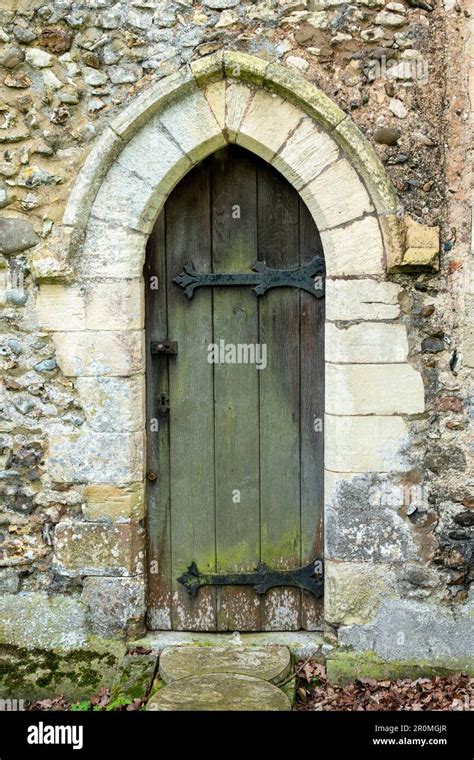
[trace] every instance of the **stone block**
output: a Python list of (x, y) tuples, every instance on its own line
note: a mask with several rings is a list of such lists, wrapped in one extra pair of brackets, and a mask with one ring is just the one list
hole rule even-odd
[(326, 470), (325, 478), (325, 559), (350, 562), (404, 563), (408, 560), (418, 558), (419, 548), (413, 536), (413, 527), (406, 516), (405, 489), (391, 478), (376, 474), (332, 473)]
[(0, 596), (0, 643), (29, 648), (34, 647), (50, 649), (55, 647), (68, 648), (80, 646), (85, 642), (87, 634), (86, 614), (86, 608), (77, 596), (49, 596), (45, 593), (5, 594)]
[(240, 124), (239, 131), (236, 138), (236, 142), (265, 160), (270, 162), (279, 149), (285, 142), (301, 120), (301, 111), (286, 101), (274, 94), (259, 90), (254, 95)]
[[(163, 201), (179, 181), (192, 167), (191, 160), (163, 129), (159, 114), (150, 120), (129, 142), (123, 150), (117, 160), (118, 165), (123, 167), (128, 171), (141, 177), (153, 190), (152, 208), (156, 209), (157, 205), (156, 198), (159, 198), (159, 204)], [(156, 156), (156, 161), (150, 158)]]
[(327, 273), (334, 277), (341, 276), (380, 275), (385, 273), (383, 241), (377, 219), (373, 216), (369, 216), (340, 227), (332, 229), (324, 237), (323, 243), (325, 255)]
[(134, 638), (144, 633), (145, 598), (145, 585), (143, 577), (133, 578), (109, 578), (89, 577), (85, 579), (81, 600), (87, 608), (87, 618), (91, 629), (94, 634), (103, 638)]
[(328, 414), (341, 415), (368, 415), (415, 414), (424, 412), (424, 388), (421, 374), (408, 364), (336, 364), (326, 363), (326, 410)]
[(349, 416), (349, 417), (326, 415), (325, 422), (326, 439), (325, 452), (325, 467), (335, 472), (378, 472), (401, 471), (407, 469), (408, 464), (405, 452), (409, 447), (407, 425), (400, 416)]
[(390, 564), (374, 564), (370, 562), (340, 562), (325, 560), (325, 617), (328, 622), (334, 625), (361, 625), (371, 621), (375, 617), (383, 599), (390, 595), (394, 595), (396, 587), (394, 572)]
[(131, 433), (118, 435), (114, 433), (80, 432), (82, 433), (58, 434), (50, 435), (47, 462), (48, 471), (53, 480), (64, 483), (96, 483), (120, 485), (143, 480), (144, 438), (143, 433)]
[(150, 232), (160, 209), (164, 201), (164, 195), (155, 193), (156, 187), (150, 184), (140, 177), (116, 161), (111, 167), (101, 185), (92, 205), (91, 213), (96, 218), (130, 229), (146, 233)]
[(94, 522), (115, 522), (128, 521), (137, 522), (143, 519), (145, 512), (145, 488), (142, 482), (120, 486), (105, 484), (91, 484), (85, 486), (85, 502), (81, 510), (86, 520)]
[(106, 524), (64, 520), (56, 525), (54, 537), (54, 553), (53, 564), (55, 571), (67, 576), (131, 576), (143, 573), (144, 561), (144, 530), (137, 524)]
[(84, 330), (86, 326), (84, 296), (79, 287), (45, 283), (40, 285), (36, 298), (36, 310), (40, 329), (56, 331), (69, 331)]
[(406, 362), (408, 357), (408, 340), (405, 326), (401, 324), (389, 324), (381, 322), (369, 322), (354, 324), (344, 327), (339, 327), (335, 324), (328, 322), (325, 327), (325, 341), (326, 361), (338, 363), (365, 363), (376, 362), (391, 363)]
[(432, 227), (419, 223), (407, 215), (405, 218), (405, 248), (400, 268), (417, 269), (439, 270), (440, 236), (440, 232), (439, 227)]
[(348, 320), (385, 320), (396, 319), (400, 313), (400, 308), (398, 300), (398, 296), (401, 291), (400, 287), (394, 283), (367, 279), (353, 280), (332, 279), (328, 278), (326, 282), (326, 316), (329, 321)]
[(456, 608), (456, 613), (447, 606), (443, 609), (437, 604), (412, 600), (394, 599), (384, 599), (381, 604), (375, 619), (365, 626), (344, 626), (339, 631), (339, 642), (344, 646), (351, 646), (355, 652), (370, 651), (387, 662), (400, 661), (408, 661), (426, 666), (448, 667), (474, 672), (474, 663), (472, 655), (472, 602)]
[(142, 330), (118, 331), (92, 331), (85, 332), (57, 332), (52, 335), (55, 344), (58, 364), (65, 375), (74, 377), (85, 376), (126, 376), (140, 373), (144, 371), (144, 335)]
[(373, 211), (373, 207), (369, 196), (361, 180), (347, 159), (340, 159), (326, 169), (301, 190), (301, 195), (313, 216), (320, 232), (344, 224)]
[(131, 378), (121, 377), (78, 377), (75, 383), (88, 424), (94, 431), (108, 433), (115, 432), (134, 432), (144, 430), (145, 426), (145, 380), (143, 375), (137, 375)]
[(134, 279), (142, 276), (145, 257), (146, 235), (138, 231), (112, 224), (106, 221), (91, 218), (88, 223), (86, 239), (76, 265), (77, 272), (83, 279), (112, 278), (123, 279), (127, 278)]
[(339, 153), (339, 148), (332, 138), (326, 133), (315, 125), (311, 118), (304, 118), (294, 131), (289, 141), (282, 145), (277, 154), (273, 157), (272, 163), (298, 191), (316, 177), (328, 166), (337, 160)]
[(211, 153), (226, 145), (226, 141), (209, 105), (200, 88), (191, 92), (177, 104), (172, 103), (160, 113), (160, 121), (178, 144), (184, 153), (188, 154), (193, 163), (197, 163)]
[(225, 127), (226, 109), (226, 92), (227, 82), (222, 80), (223, 81), (214, 82), (205, 87), (204, 95), (221, 130), (224, 131)]
[(87, 329), (100, 331), (109, 330), (141, 330), (144, 326), (144, 296), (142, 279), (137, 278), (132, 280), (125, 280), (111, 279), (95, 282), (87, 282), (85, 290), (85, 320)]
[(225, 120), (227, 136), (231, 142), (235, 142), (239, 132), (240, 124), (247, 108), (255, 92), (249, 87), (239, 82), (228, 81), (226, 89)]

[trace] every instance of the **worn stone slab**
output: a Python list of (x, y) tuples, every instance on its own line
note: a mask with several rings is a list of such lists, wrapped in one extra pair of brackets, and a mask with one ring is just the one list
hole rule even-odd
[(77, 521), (65, 520), (56, 525), (54, 540), (55, 553), (53, 563), (56, 571), (68, 576), (92, 575), (97, 576), (128, 576), (142, 573), (144, 561), (144, 532), (140, 526), (135, 524), (119, 524), (89, 523)]
[(101, 186), (93, 203), (91, 212), (94, 217), (137, 231), (147, 233), (151, 231), (159, 210), (165, 198), (164, 194), (157, 194), (156, 189), (141, 177), (116, 162), (109, 170)]
[(56, 348), (56, 358), (61, 369), (66, 376), (127, 376), (144, 372), (144, 335), (141, 330), (119, 331), (90, 331), (85, 332), (78, 331), (73, 333), (61, 332), (54, 333), (53, 338)]
[[(324, 487), (325, 495), (325, 558), (350, 562), (403, 563), (418, 556), (420, 533), (407, 516), (408, 506), (415, 506), (422, 511), (426, 508), (423, 493), (418, 487), (407, 487), (403, 482), (403, 478), (392, 474), (370, 473), (336, 473), (326, 470)], [(423, 540), (424, 553), (435, 547), (435, 540), (426, 535)]]
[(88, 614), (88, 621), (93, 634), (106, 638), (129, 638), (140, 634), (143, 630), (143, 623), (145, 612), (145, 586), (141, 577), (89, 577), (84, 579), (84, 583), (81, 601), (86, 605)]
[(332, 276), (343, 276), (380, 275), (384, 273), (384, 249), (378, 220), (373, 216), (366, 216), (351, 223), (333, 229), (325, 236), (324, 245), (327, 272)]
[(144, 375), (136, 375), (132, 377), (80, 377), (76, 379), (76, 385), (88, 423), (94, 431), (99, 432), (110, 433), (114, 431), (139, 432), (145, 427), (145, 384)]
[(317, 176), (328, 166), (337, 160), (339, 153), (339, 148), (333, 139), (326, 133), (317, 127), (310, 117), (305, 117), (291, 135), (291, 139), (284, 144), (271, 162), (291, 183), (298, 191)]
[(138, 521), (144, 518), (145, 489), (143, 482), (121, 486), (106, 484), (94, 484), (86, 485), (84, 493), (85, 499), (82, 509), (85, 519), (94, 522), (113, 522)]
[(228, 646), (198, 647), (200, 646), (171, 647), (163, 651), (160, 658), (160, 676), (167, 683), (189, 677), (213, 673), (230, 673), (247, 675), (275, 683), (281, 683), (289, 674), (291, 667), (291, 657), (289, 649), (283, 646), (250, 647)]
[(406, 327), (402, 324), (389, 324), (381, 322), (368, 322), (343, 326), (339, 326), (333, 323), (327, 322), (325, 328), (326, 361), (334, 363), (393, 363), (406, 362), (408, 357), (408, 344)]
[[(157, 115), (139, 131), (126, 146), (118, 158), (118, 164), (134, 174), (138, 175), (149, 185), (165, 197), (179, 181), (190, 169), (192, 165), (190, 160), (165, 131)], [(151, 156), (159, 157), (159, 161), (150, 160)]]
[(320, 231), (344, 224), (368, 213), (374, 211), (370, 198), (364, 185), (349, 161), (341, 158), (326, 169), (301, 190), (301, 195), (313, 216)]
[(55, 481), (70, 483), (96, 483), (120, 485), (139, 481), (143, 478), (144, 456), (144, 436), (142, 432), (117, 434), (117, 433), (80, 432), (71, 434), (59, 433), (50, 435), (47, 462), (50, 475)]
[(187, 645), (191, 644), (205, 646), (227, 645), (261, 647), (277, 644), (288, 647), (293, 655), (298, 659), (306, 659), (312, 656), (320, 656), (332, 647), (323, 640), (321, 632), (296, 631), (244, 633), (235, 632), (231, 633), (176, 631), (165, 630), (161, 631), (148, 631), (144, 638), (130, 642), (130, 646), (162, 651), (167, 647)]
[(111, 278), (121, 279), (141, 277), (145, 258), (145, 250), (147, 238), (145, 234), (124, 226), (116, 225), (108, 221), (91, 218), (88, 223), (86, 239), (77, 262), (77, 274), (84, 279)]
[(119, 280), (110, 278), (99, 282), (88, 282), (85, 297), (85, 307), (86, 329), (91, 330), (127, 330), (142, 329), (144, 325), (144, 302), (143, 283), (141, 278)]
[(217, 673), (185, 678), (175, 681), (158, 691), (147, 704), (147, 711), (288, 711), (292, 709), (287, 696), (280, 689), (268, 682), (260, 679), (238, 674)]
[(36, 297), (36, 311), (40, 327), (45, 330), (64, 331), (84, 330), (86, 326), (84, 297), (80, 290), (77, 286), (66, 287), (62, 284), (55, 284), (45, 283), (40, 285)]
[(424, 412), (424, 389), (421, 375), (409, 364), (347, 364), (336, 364), (326, 363), (326, 410), (328, 414), (357, 415), (380, 414), (415, 414)]
[(254, 92), (251, 88), (239, 82), (229, 82), (226, 88), (225, 121), (227, 134), (230, 141), (235, 141), (239, 131), (240, 124)]
[(397, 594), (396, 575), (392, 565), (387, 563), (355, 562), (345, 562), (326, 560), (325, 565), (325, 585), (326, 589), (325, 610), (326, 621), (334, 625), (358, 626), (371, 622), (376, 615), (383, 600)]
[(387, 662), (405, 660), (432, 665), (449, 665), (449, 661), (456, 659), (458, 668), (473, 671), (474, 666), (472, 652), (472, 629), (473, 603), (469, 602), (457, 606), (455, 611), (447, 607), (443, 609), (433, 603), (407, 599), (384, 599), (381, 604), (376, 617), (365, 626), (344, 626), (339, 629), (339, 643), (351, 647), (355, 652), (370, 651)]
[(176, 104), (172, 104), (160, 114), (160, 121), (178, 144), (183, 152), (188, 154), (193, 163), (197, 163), (206, 156), (224, 146), (226, 141), (210, 107), (203, 93), (197, 88)]
[(241, 123), (237, 137), (237, 143), (247, 149), (257, 154), (265, 160), (269, 162), (285, 142), (301, 120), (302, 116), (300, 110), (281, 98), (263, 91), (257, 91), (252, 99), (250, 104)]
[(81, 646), (87, 639), (86, 607), (77, 597), (57, 595), (50, 597), (45, 593), (32, 592), (20, 594), (4, 594), (0, 596), (0, 642), (21, 647), (70, 648)]
[(407, 457), (409, 446), (407, 425), (401, 416), (337, 416), (326, 414), (325, 420), (326, 442), (325, 465), (327, 469), (337, 472), (386, 472), (406, 470), (409, 465)]
[(225, 129), (226, 107), (226, 89), (227, 85), (225, 80), (220, 81), (209, 84), (204, 91), (204, 95), (219, 126), (223, 130)]
[(400, 306), (398, 300), (398, 296), (401, 291), (400, 287), (394, 283), (388, 282), (381, 282), (370, 279), (344, 280), (328, 278), (326, 284), (326, 316), (329, 321), (344, 320), (384, 320), (397, 318), (400, 313)]

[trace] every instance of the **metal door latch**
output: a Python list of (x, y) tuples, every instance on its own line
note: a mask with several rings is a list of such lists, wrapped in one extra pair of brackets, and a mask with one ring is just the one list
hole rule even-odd
[(162, 339), (157, 341), (151, 341), (151, 355), (176, 355), (178, 352), (178, 342), (166, 339)]

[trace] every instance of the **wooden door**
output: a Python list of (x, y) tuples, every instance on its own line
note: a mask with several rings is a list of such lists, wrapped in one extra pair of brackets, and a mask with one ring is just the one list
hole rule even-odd
[[(282, 176), (248, 151), (232, 146), (212, 155), (189, 173), (170, 196), (150, 238), (145, 273), (147, 299), (148, 443), (149, 628), (154, 629), (239, 631), (319, 629), (322, 622), (322, 601), (304, 587), (280, 585), (260, 595), (252, 585), (236, 582), (235, 573), (252, 573), (262, 564), (271, 571), (299, 568), (322, 556), (324, 368), (324, 299), (297, 287), (274, 287), (258, 297), (249, 283), (198, 287), (190, 300), (175, 279), (191, 261), (197, 273), (249, 274), (258, 259), (274, 269), (290, 270), (323, 256), (318, 231), (303, 201)], [(202, 586), (193, 598), (182, 581), (192, 563), (200, 576), (229, 577), (232, 583)], [(177, 354), (153, 353), (151, 347), (164, 339), (177, 342)]]

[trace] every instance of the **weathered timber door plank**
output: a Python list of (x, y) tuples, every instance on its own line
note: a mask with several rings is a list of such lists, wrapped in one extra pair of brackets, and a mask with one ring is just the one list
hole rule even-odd
[[(216, 518), (217, 572), (251, 571), (257, 566), (260, 558), (259, 472), (259, 418), (258, 387), (260, 370), (247, 364), (214, 364)], [(234, 158), (226, 151), (221, 151), (212, 158), (212, 229), (213, 271), (247, 271), (257, 259), (256, 194), (256, 166), (252, 158)], [(237, 344), (255, 344), (258, 340), (258, 301), (248, 287), (213, 289), (214, 307), (214, 341)], [(228, 586), (218, 589), (218, 630), (257, 630), (261, 627), (260, 597), (251, 589), (240, 586)]]
[[(286, 288), (283, 292), (269, 291), (259, 303), (260, 315), (260, 342), (267, 344), (268, 367), (260, 375), (260, 432), (262, 561), (270, 567), (284, 569), (301, 566), (300, 481), (299, 419), (300, 414), (299, 293)], [(258, 236), (259, 258), (272, 267), (296, 267), (299, 263), (299, 237), (298, 196), (282, 177), (265, 164), (258, 164)], [(296, 630), (300, 628), (300, 590), (292, 588), (279, 588), (268, 591), (263, 601), (263, 630)]]
[[(212, 341), (213, 330), (212, 295), (211, 291), (203, 291), (195, 302), (188, 302), (168, 275), (168, 338), (178, 341), (178, 353), (175, 359), (169, 359), (170, 403), (170, 451), (172, 586), (173, 590), (172, 621), (174, 628), (193, 630), (216, 630), (216, 594), (214, 589), (204, 589), (199, 599), (192, 600), (177, 579), (188, 566), (190, 558), (194, 558), (208, 572), (216, 570), (214, 461), (213, 367), (207, 362), (207, 347)], [(211, 271), (210, 178), (210, 164), (202, 164), (184, 178), (177, 193), (172, 194), (166, 205), (166, 243), (169, 274), (178, 270), (190, 259), (196, 262), (203, 271)]]

